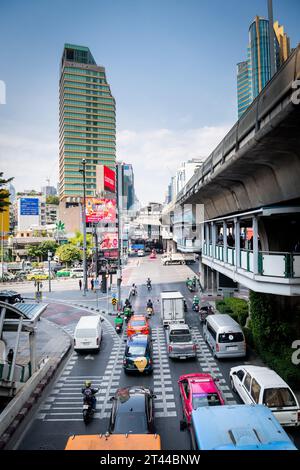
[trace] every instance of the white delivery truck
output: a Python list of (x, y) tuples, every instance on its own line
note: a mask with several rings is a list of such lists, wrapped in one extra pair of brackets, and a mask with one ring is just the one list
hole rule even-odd
[(161, 258), (161, 262), (163, 265), (180, 264), (189, 264), (194, 263), (196, 258), (194, 253), (165, 253)]
[(184, 300), (183, 295), (178, 291), (165, 291), (160, 294), (161, 306), (161, 314), (163, 326), (167, 326), (172, 323), (185, 323)]

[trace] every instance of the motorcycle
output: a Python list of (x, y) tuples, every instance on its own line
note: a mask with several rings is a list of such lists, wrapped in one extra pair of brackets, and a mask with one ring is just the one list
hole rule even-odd
[(133, 311), (129, 308), (125, 308), (124, 311), (124, 315), (125, 321), (127, 324), (130, 318), (133, 315)]
[(208, 315), (213, 314), (214, 314), (212, 307), (208, 306), (202, 306), (200, 310), (200, 322), (203, 323), (206, 319)]
[(194, 284), (191, 283), (190, 282), (187, 286), (190, 292), (195, 292), (196, 288), (195, 288)]
[[(84, 423), (87, 424), (92, 418), (95, 411), (95, 410), (92, 405), (94, 403), (93, 402), (92, 398), (94, 394), (89, 390), (88, 389), (84, 391), (83, 406), (82, 410)], [(98, 389), (95, 390), (97, 390), (96, 394), (98, 391)]]
[(195, 304), (195, 302), (192, 307), (193, 311), (197, 312), (198, 314), (199, 310), (199, 304)]
[(116, 319), (115, 322), (115, 330), (119, 335), (122, 331), (123, 327), (123, 319), (121, 319), (121, 321), (116, 322)]
[(147, 307), (147, 313), (148, 317), (151, 317), (153, 314), (153, 307)]
[(147, 286), (148, 291), (150, 291), (152, 288), (151, 283), (148, 283)]
[(131, 290), (131, 294), (132, 296), (136, 296), (137, 294), (137, 289), (133, 287)]

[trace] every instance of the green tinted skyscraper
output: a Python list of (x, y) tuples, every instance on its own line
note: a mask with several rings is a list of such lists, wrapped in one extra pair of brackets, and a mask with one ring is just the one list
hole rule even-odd
[(81, 196), (83, 192), (82, 185), (82, 177), (78, 170), (81, 164), (82, 159), (86, 158), (86, 184), (87, 196), (94, 196), (96, 187), (96, 164), (104, 164), (115, 169), (116, 149), (116, 122), (115, 101), (106, 78), (105, 68), (96, 64), (89, 48), (70, 44), (65, 44), (61, 62), (60, 86), (59, 143), (59, 174), (60, 200), (64, 201), (69, 197)]

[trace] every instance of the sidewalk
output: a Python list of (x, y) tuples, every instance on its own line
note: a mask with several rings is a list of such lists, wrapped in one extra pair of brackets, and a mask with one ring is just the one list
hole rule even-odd
[[(16, 430), (27, 414), (41, 396), (43, 390), (50, 381), (57, 370), (61, 362), (69, 350), (72, 344), (72, 340), (70, 336), (57, 325), (43, 318), (37, 323), (36, 342), (37, 365), (45, 358), (49, 358), (50, 368), (42, 374), (37, 386), (28, 389), (28, 383), (16, 394), (16, 399), (22, 400), (22, 393), (26, 394), (23, 400), (22, 408), (17, 410), (17, 413), (0, 437), (0, 449), (3, 449), (9, 441)], [(22, 333), (17, 356), (17, 363), (21, 364), (29, 362), (29, 353), (28, 334)], [(13, 347), (16, 333), (5, 332), (4, 337), (7, 343), (8, 347)], [(6, 408), (2, 406), (0, 410), (0, 422), (1, 420), (1, 414)]]

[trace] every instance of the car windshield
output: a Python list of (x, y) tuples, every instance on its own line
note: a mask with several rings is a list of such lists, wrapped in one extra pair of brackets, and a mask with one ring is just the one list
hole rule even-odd
[(114, 434), (124, 434), (128, 433), (139, 434), (144, 434), (148, 433), (147, 420), (145, 414), (140, 412), (128, 412), (126, 413), (119, 413), (116, 418), (114, 429)]
[(78, 329), (76, 332), (76, 338), (88, 338), (95, 337), (95, 329)]
[(128, 348), (127, 355), (130, 356), (144, 356), (145, 354), (145, 347), (141, 345), (133, 345)]
[(172, 333), (170, 336), (170, 341), (174, 343), (180, 343), (191, 342), (191, 335), (189, 334), (183, 333), (179, 335), (177, 333), (175, 334)]
[(269, 407), (293, 407), (297, 406), (296, 402), (290, 390), (287, 388), (281, 387), (283, 388), (269, 388), (264, 390), (263, 400), (263, 404), (264, 404)]
[(143, 320), (133, 320), (135, 321), (131, 321), (130, 324), (132, 326), (145, 326), (145, 321)]
[(200, 407), (209, 406), (217, 406), (221, 405), (221, 403), (219, 397), (217, 393), (199, 393), (193, 395), (192, 400), (193, 409), (196, 409)]
[(243, 342), (244, 340), (244, 338), (243, 333), (239, 332), (235, 332), (237, 333), (220, 333), (219, 335), (218, 342), (221, 343), (226, 343)]

